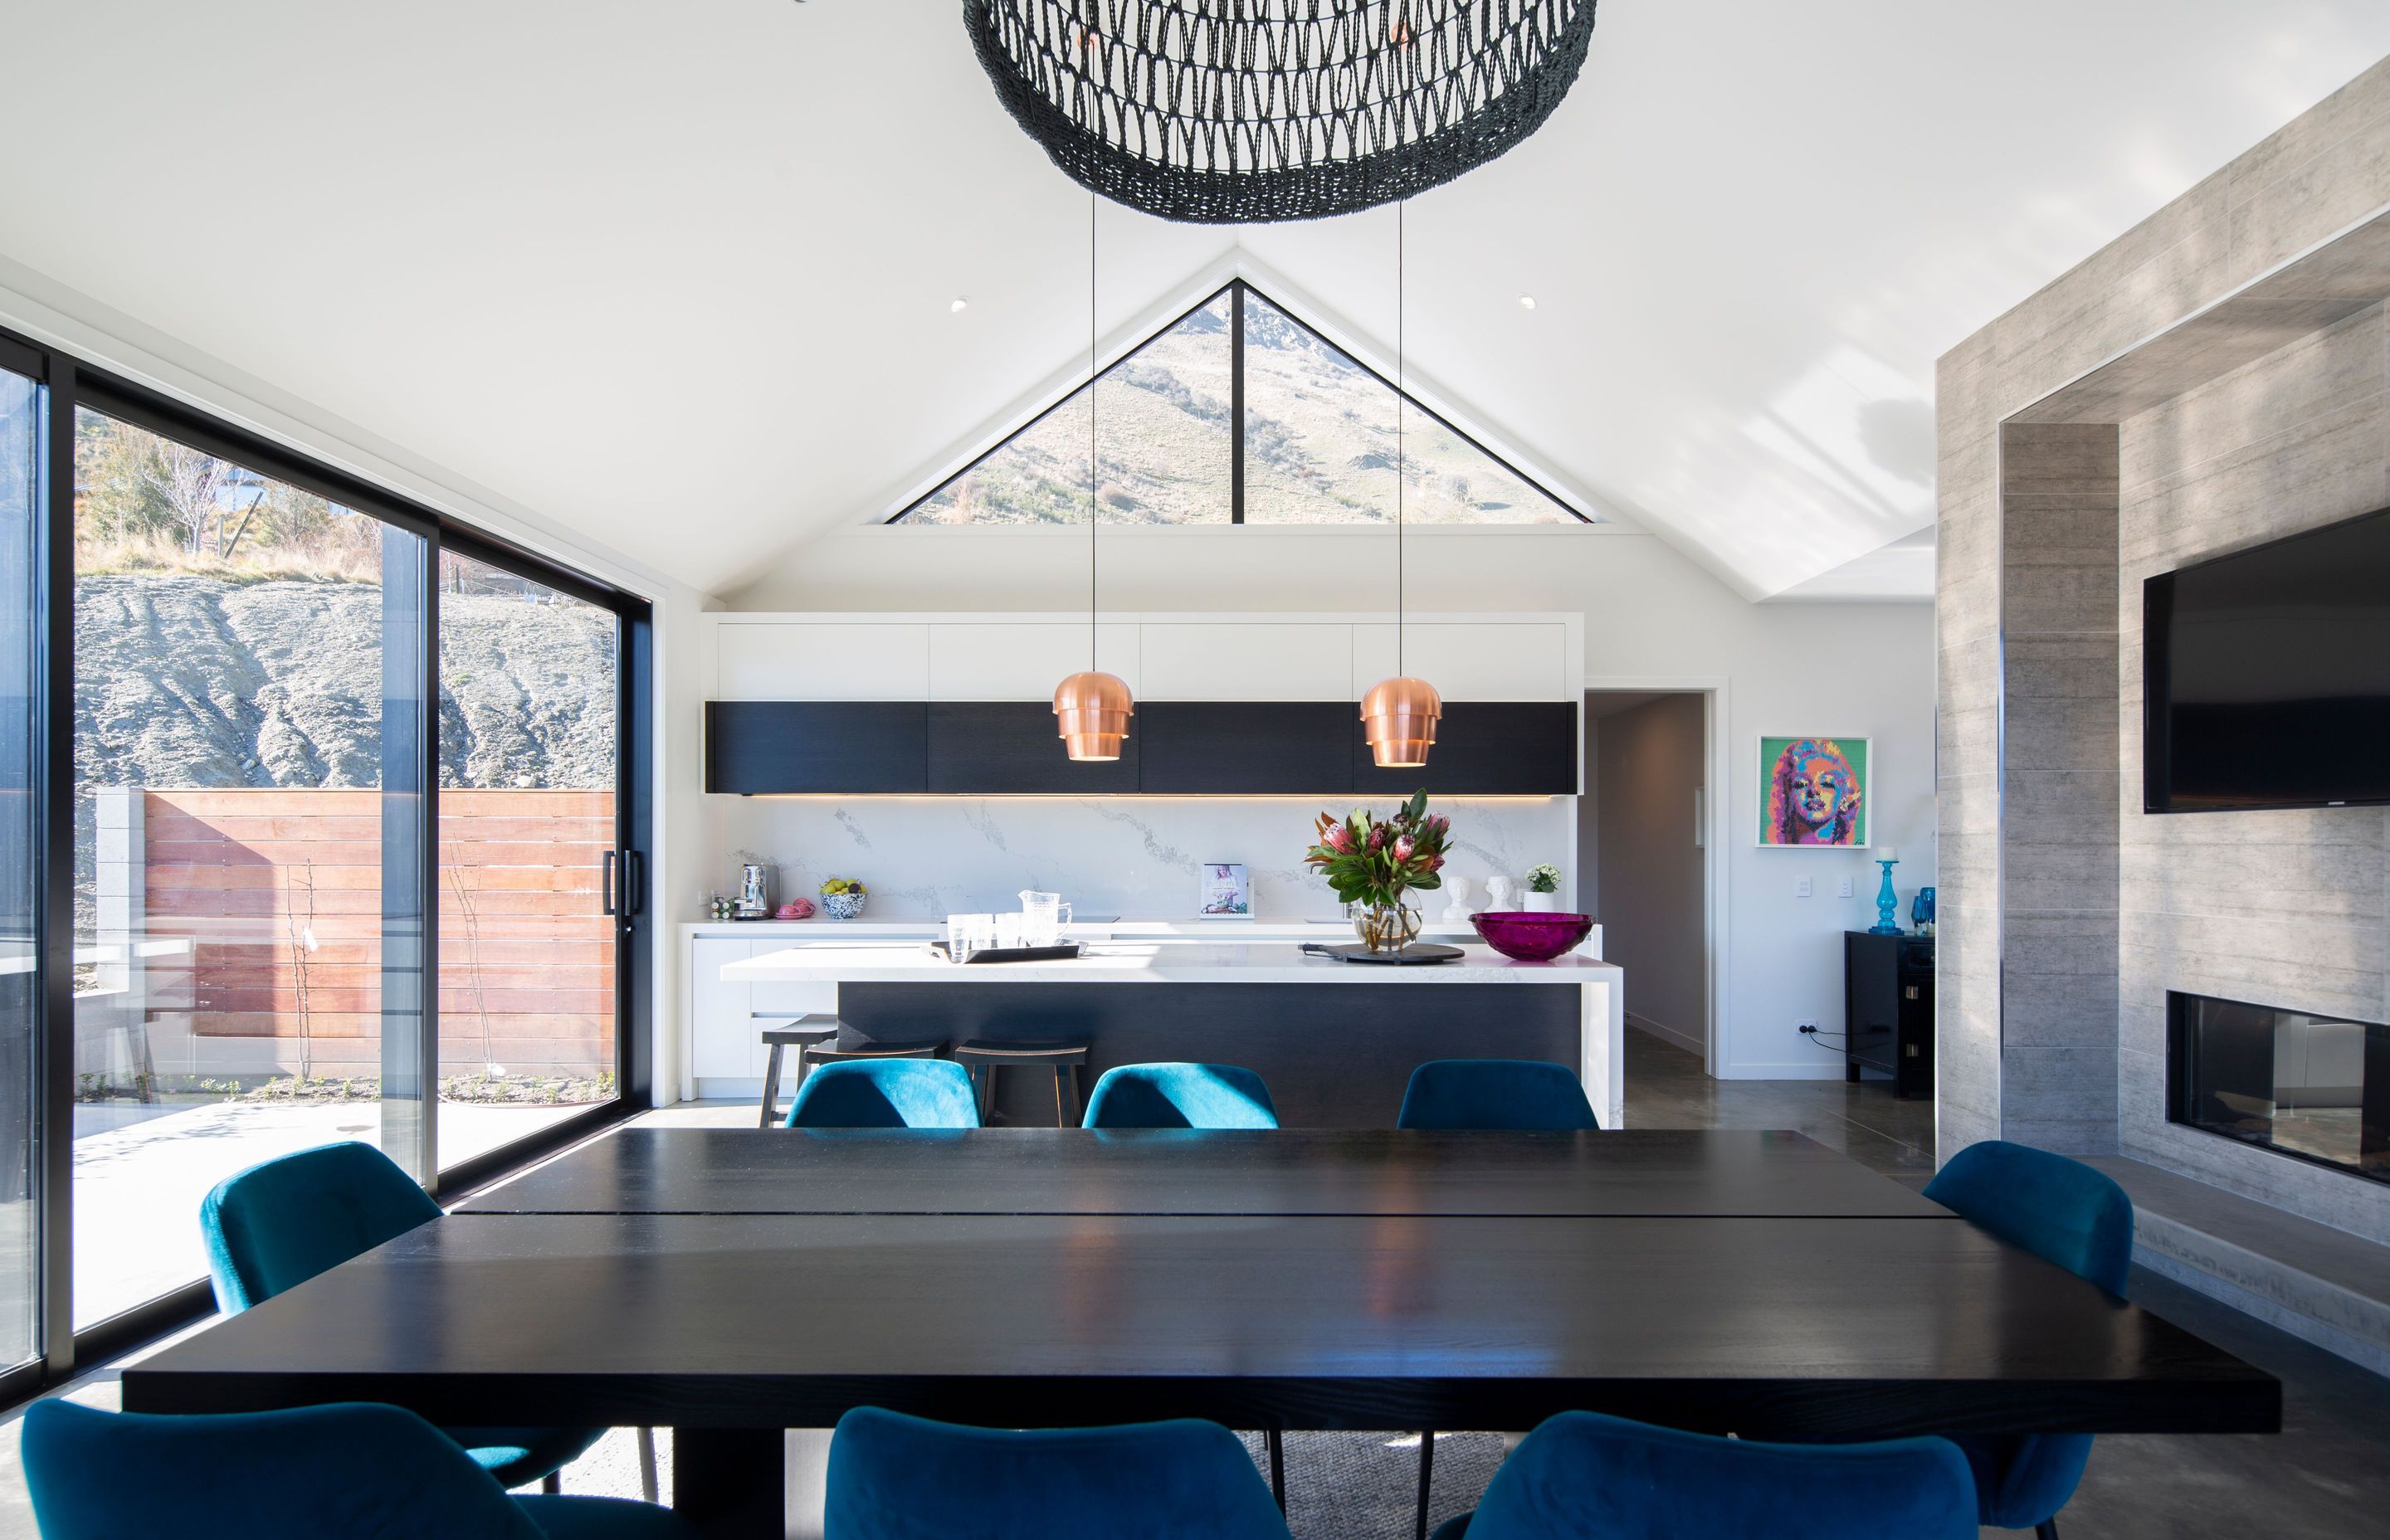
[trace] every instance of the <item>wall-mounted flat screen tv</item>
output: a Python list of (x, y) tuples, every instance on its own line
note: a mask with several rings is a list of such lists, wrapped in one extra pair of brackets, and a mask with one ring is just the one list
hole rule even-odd
[(2390, 507), (2148, 579), (2144, 590), (2144, 807), (2152, 813), (2263, 809), (2390, 803)]

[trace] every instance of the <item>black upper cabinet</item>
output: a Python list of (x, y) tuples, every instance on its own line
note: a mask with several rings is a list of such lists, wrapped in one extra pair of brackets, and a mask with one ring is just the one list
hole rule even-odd
[(1120, 760), (1113, 762), (1072, 762), (1068, 757), (1050, 702), (932, 702), (928, 705), (928, 790), (956, 794), (1098, 794), (1138, 791), (1145, 711), (1136, 713)]
[(1274, 795), (1401, 797), (1423, 787), (1436, 795), (1566, 795), (1576, 789), (1579, 722), (1572, 702), (1448, 702), (1428, 765), (1406, 771), (1375, 767), (1353, 702), (1147, 702), (1137, 708), (1119, 762), (1077, 764), (1067, 759), (1047, 702), (713, 702), (706, 705), (706, 790), (731, 794), (832, 793)]
[(1347, 726), (1358, 714), (1351, 702), (1212, 702), (1158, 701), (1140, 705), (1136, 721), (1145, 738), (1139, 789), (1148, 794), (1343, 794), (1352, 784)]
[(1357, 794), (1390, 797), (1405, 796), (1422, 788), (1438, 795), (1563, 795), (1575, 793), (1579, 732), (1575, 704), (1569, 702), (1447, 701), (1426, 765), (1405, 770), (1377, 767), (1357, 719), (1349, 731), (1352, 785)]
[(921, 702), (841, 701), (709, 701), (706, 706), (706, 790), (737, 794), (909, 792), (927, 790), (927, 704)]

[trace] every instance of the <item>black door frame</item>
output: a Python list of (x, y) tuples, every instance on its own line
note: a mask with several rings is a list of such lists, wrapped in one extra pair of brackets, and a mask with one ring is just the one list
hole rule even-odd
[(653, 938), (644, 880), (655, 827), (653, 615), (650, 604), (362, 478), (340, 470), (48, 346), (0, 330), (0, 363), (42, 385), (41, 509), (33, 562), (41, 577), (33, 616), (41, 686), (34, 706), (40, 837), (35, 931), (37, 981), (32, 1144), (37, 1222), (38, 1358), (0, 1371), (0, 1407), (19, 1402), (214, 1309), (211, 1284), (201, 1279), (77, 1332), (73, 1326), (73, 571), (75, 410), (87, 406), (310, 492), (420, 538), (424, 593), (418, 608), (420, 730), (407, 736), (420, 803), (412, 820), (423, 915), (418, 1084), (437, 1097), (437, 582), (439, 554), (451, 549), (610, 610), (618, 617), (616, 863), (639, 876), (616, 920), (616, 1098), (443, 1172), (438, 1165), (435, 1104), (425, 1102), (418, 1174), (435, 1198), (453, 1198), (651, 1106)]

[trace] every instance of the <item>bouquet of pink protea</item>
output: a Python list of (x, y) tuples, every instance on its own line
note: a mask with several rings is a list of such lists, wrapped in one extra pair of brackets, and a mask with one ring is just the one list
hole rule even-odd
[(1340, 901), (1378, 908), (1397, 906), (1406, 891), (1438, 889), (1449, 829), (1448, 818), (1425, 814), (1426, 793), (1422, 789), (1388, 819), (1378, 821), (1366, 810), (1356, 810), (1343, 819), (1323, 812), (1317, 823), (1317, 842), (1306, 852), (1304, 862), (1321, 869)]

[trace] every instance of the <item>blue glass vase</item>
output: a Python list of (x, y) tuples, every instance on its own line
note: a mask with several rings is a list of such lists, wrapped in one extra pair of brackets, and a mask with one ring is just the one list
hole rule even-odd
[(1882, 875), (1876, 902), (1879, 912), (1878, 922), (1870, 929), (1870, 933), (1894, 935), (1902, 933), (1895, 917), (1898, 906), (1891, 871), (1897, 863), (1894, 860), (1879, 860)]

